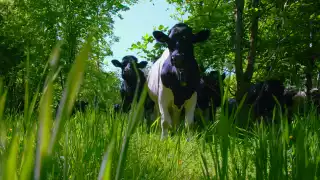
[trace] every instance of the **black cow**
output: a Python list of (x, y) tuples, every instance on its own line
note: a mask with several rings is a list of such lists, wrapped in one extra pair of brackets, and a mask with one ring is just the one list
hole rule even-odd
[[(196, 91), (200, 82), (200, 74), (197, 62), (194, 55), (194, 44), (205, 41), (209, 38), (210, 32), (209, 30), (203, 30), (195, 34), (192, 32), (192, 28), (183, 23), (176, 24), (170, 29), (168, 35), (160, 31), (154, 31), (153, 34), (154, 38), (159, 42), (167, 45), (167, 49), (163, 53), (161, 57), (153, 64), (149, 72), (148, 79), (148, 92), (151, 98), (157, 105), (157, 109), (161, 115), (162, 139), (167, 137), (169, 128), (179, 124), (180, 115), (182, 108), (185, 108), (185, 119), (186, 127), (194, 123), (194, 112), (197, 100), (197, 93)], [(174, 122), (172, 124), (172, 118)]]
[(72, 115), (73, 115), (77, 112), (83, 112), (81, 113), (85, 112), (85, 111), (87, 108), (89, 104), (88, 102), (81, 100), (80, 101), (76, 101), (74, 104), (74, 106), (72, 110)]
[[(117, 104), (114, 105), (114, 110), (117, 111), (123, 110), (121, 111), (125, 112), (129, 111), (134, 98), (136, 88), (138, 87), (138, 92), (137, 96), (138, 96), (137, 100), (138, 100), (140, 96), (143, 89), (144, 83), (146, 82), (146, 78), (144, 73), (140, 70), (146, 67), (148, 62), (146, 61), (142, 61), (138, 63), (138, 59), (135, 56), (129, 55), (123, 57), (122, 62), (120, 62), (117, 60), (113, 60), (111, 61), (114, 66), (117, 67), (121, 68), (121, 75), (123, 80), (120, 91), (122, 100), (122, 107), (121, 109), (121, 105)], [(135, 64), (139, 75), (140, 81), (141, 82), (137, 82), (138, 79), (137, 74), (134, 68), (134, 64)]]
[[(141, 69), (145, 68), (148, 62), (146, 61), (142, 61), (138, 64), (138, 60), (135, 56), (130, 56), (130, 55), (123, 57), (122, 62), (120, 62), (117, 60), (112, 60), (113, 65), (122, 69), (122, 76), (123, 82), (122, 82), (120, 91), (122, 100), (122, 106), (119, 104), (115, 104), (114, 107), (114, 111), (117, 112), (121, 111), (126, 113), (127, 112), (131, 109), (131, 105), (133, 102), (134, 97), (137, 86), (138, 88), (137, 100), (139, 100), (141, 96), (142, 91), (144, 87), (146, 80), (145, 74), (143, 73)], [(146, 118), (147, 128), (147, 132), (151, 131), (150, 130), (150, 126), (152, 122), (150, 116), (153, 116), (152, 115), (154, 108), (154, 102), (150, 99), (151, 98), (147, 95), (144, 106), (144, 117)], [(137, 81), (138, 79), (136, 71), (134, 69), (134, 64), (136, 65), (140, 80), (140, 82)]]
[(278, 80), (270, 79), (272, 80), (261, 81), (263, 82), (258, 82), (250, 86), (249, 90), (247, 95), (246, 104), (251, 105), (253, 110), (254, 119), (261, 116), (265, 116), (265, 117), (269, 116), (273, 109), (276, 105), (276, 100), (275, 102), (274, 97), (279, 101), (281, 106), (281, 102), (283, 102), (283, 96), (285, 87), (284, 86), (282, 81)]
[[(84, 113), (89, 105), (90, 104), (86, 101), (82, 100), (79, 100), (75, 101), (71, 112), (71, 116), (75, 115), (75, 113), (79, 112)], [(57, 114), (59, 108), (59, 104), (58, 104), (51, 106), (55, 108), (53, 110), (54, 114)]]
[[(221, 103), (221, 99), (223, 98), (223, 94), (221, 94), (219, 76), (221, 76), (221, 82), (222, 81), (226, 78), (225, 72), (221, 75), (220, 75), (219, 71), (212, 71), (208, 74), (203, 76), (200, 80), (200, 85), (198, 90), (197, 91), (197, 108), (199, 108), (205, 115), (205, 119), (209, 119), (211, 120), (216, 117), (215, 116), (217, 108), (220, 107)], [(224, 92), (223, 87), (222, 85), (222, 93)]]

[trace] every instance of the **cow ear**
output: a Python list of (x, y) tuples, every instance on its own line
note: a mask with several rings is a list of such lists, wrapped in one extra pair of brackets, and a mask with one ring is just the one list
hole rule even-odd
[(146, 67), (148, 63), (147, 61), (142, 61), (136, 65), (138, 65), (139, 66), (137, 67), (142, 69)]
[(158, 42), (165, 43), (169, 42), (169, 39), (171, 38), (167, 37), (169, 36), (160, 31), (154, 31), (153, 34), (154, 37)]
[(117, 60), (115, 59), (110, 62), (116, 67), (122, 68), (122, 64)]
[(221, 80), (224, 80), (226, 76), (225, 71), (221, 76)]
[(209, 38), (210, 34), (210, 30), (203, 30), (193, 35), (193, 40), (192, 38), (193, 43), (197, 43), (205, 41)]

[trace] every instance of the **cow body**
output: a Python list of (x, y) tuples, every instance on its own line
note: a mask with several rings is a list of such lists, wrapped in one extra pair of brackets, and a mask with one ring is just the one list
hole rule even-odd
[(291, 123), (292, 121), (292, 117), (294, 113), (299, 113), (299, 111), (303, 111), (304, 109), (304, 103), (306, 102), (307, 98), (306, 94), (304, 91), (300, 91), (290, 88), (286, 88), (283, 97), (283, 111), (287, 110), (288, 122)]
[[(115, 104), (114, 107), (114, 111), (117, 112), (121, 111), (126, 113), (127, 112), (132, 108), (131, 106), (133, 102), (135, 94), (136, 88), (137, 90), (137, 96), (136, 100), (138, 101), (140, 99), (144, 86), (146, 82), (146, 77), (144, 73), (143, 73), (141, 69), (145, 68), (148, 62), (144, 61), (139, 62), (141, 63), (136, 62), (138, 61), (136, 57), (132, 56), (125, 56), (122, 61), (122, 63), (121, 63), (117, 60), (113, 60), (112, 62), (116, 67), (120, 67), (122, 71), (122, 77), (123, 81), (121, 85), (120, 93), (122, 101), (122, 106), (119, 104)], [(143, 112), (141, 115), (143, 114), (146, 119), (147, 127), (147, 132), (151, 131), (150, 130), (151, 122), (152, 122), (150, 116), (153, 110), (154, 106), (154, 102), (147, 96), (145, 100)], [(137, 73), (134, 69), (134, 64), (136, 65)], [(139, 76), (140, 80), (141, 81), (138, 81), (137, 72)]]
[[(197, 105), (196, 107), (200, 109), (205, 115), (205, 119), (211, 119), (215, 118), (216, 111), (219, 106), (220, 108), (221, 102), (221, 100), (223, 96), (223, 87), (222, 89), (222, 93), (221, 95), (220, 86), (220, 82), (219, 77), (220, 73), (217, 71), (211, 71), (208, 75), (204, 75), (201, 79), (200, 81), (200, 85), (197, 91)], [(225, 77), (225, 73), (224, 72), (221, 76), (221, 81), (223, 81)]]
[(280, 102), (282, 102), (283, 95), (284, 93), (284, 88), (285, 90), (283, 83), (279, 80), (267, 80), (262, 82), (258, 82), (250, 86), (247, 97), (246, 104), (252, 105), (253, 106), (254, 116), (257, 117), (264, 116), (268, 116), (273, 109), (276, 105), (276, 101), (275, 101), (274, 97)]
[[(150, 71), (151, 72), (148, 77), (148, 93), (151, 99), (158, 105), (159, 111), (161, 115), (161, 119), (166, 121), (162, 123), (163, 129), (167, 128), (172, 125), (172, 121), (171, 117), (174, 117), (174, 126), (178, 124), (182, 108), (185, 107), (185, 114), (186, 122), (190, 125), (193, 121), (193, 113), (195, 108), (197, 96), (196, 88), (200, 78), (201, 77), (195, 78), (194, 76), (192, 84), (195, 86), (182, 87), (178, 84), (177, 79), (174, 78), (173, 73), (168, 73), (168, 66), (164, 64), (169, 56), (169, 51), (168, 49), (164, 51), (163, 56), (159, 60), (155, 62)], [(165, 137), (167, 134), (167, 132), (163, 132)], [(171, 112), (172, 116), (168, 113)]]
[(198, 66), (193, 53), (193, 43), (204, 41), (209, 37), (209, 31), (201, 31), (197, 34), (192, 34), (192, 29), (185, 24), (179, 23), (174, 26), (169, 32), (169, 36), (159, 31), (154, 31), (153, 35), (157, 41), (167, 44), (168, 48), (164, 51), (162, 55), (152, 66), (149, 72), (147, 82), (148, 80), (148, 93), (151, 99), (154, 101), (161, 116), (161, 124), (162, 130), (161, 139), (166, 138), (168, 134), (168, 128), (173, 126), (174, 129), (178, 125), (181, 111), (183, 107), (185, 111), (185, 120), (186, 126), (193, 124), (194, 112), (197, 100), (197, 93), (196, 91), (200, 82), (200, 74)]
[(72, 111), (72, 115), (73, 115), (77, 112), (83, 112), (81, 113), (85, 112), (85, 111), (87, 108), (89, 104), (88, 102), (81, 100), (80, 101), (76, 101), (74, 104), (73, 110)]
[[(112, 60), (112, 64), (116, 67), (122, 68), (121, 69), (123, 82), (121, 84), (120, 93), (122, 101), (122, 106), (118, 104), (114, 104), (114, 111), (118, 111), (127, 112), (131, 109), (131, 105), (133, 101), (136, 89), (138, 88), (137, 96), (138, 96), (137, 100), (138, 100), (140, 96), (143, 89), (144, 84), (146, 80), (145, 74), (141, 71), (141, 69), (146, 67), (147, 63), (148, 62), (144, 61), (138, 63), (137, 57), (128, 55), (123, 57), (122, 62), (120, 62), (117, 60)], [(133, 64), (135, 64), (137, 69), (137, 71), (134, 70)], [(138, 81), (137, 72), (139, 73), (138, 74), (140, 79), (139, 83)]]

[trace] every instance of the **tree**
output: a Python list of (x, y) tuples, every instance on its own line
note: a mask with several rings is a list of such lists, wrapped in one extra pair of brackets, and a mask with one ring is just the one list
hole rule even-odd
[[(92, 54), (90, 58), (91, 66), (86, 73), (89, 78), (103, 77), (107, 74), (101, 70), (101, 63), (105, 56), (112, 54), (110, 47), (118, 38), (113, 35), (113, 17), (120, 16), (119, 12), (128, 10), (129, 6), (137, 2), (137, 0), (130, 0), (110, 1), (100, 0), (92, 2), (78, 1), (43, 1), (28, 0), (24, 1), (0, 1), (0, 37), (4, 39), (1, 43), (0, 55), (5, 55), (6, 59), (0, 68), (1, 75), (6, 79), (6, 86), (9, 90), (7, 103), (9, 107), (14, 108), (24, 100), (24, 80), (28, 80), (30, 92), (35, 92), (42, 72), (53, 48), (60, 40), (63, 44), (60, 59), (61, 72), (58, 80), (54, 86), (57, 91), (56, 96), (61, 93), (66, 74), (69, 70), (70, 66), (83, 43), (89, 33), (93, 33)], [(29, 69), (30, 74), (26, 78), (26, 66), (25, 62), (28, 55), (30, 64)], [(56, 101), (59, 97), (55, 97)], [(19, 59), (15, 61), (11, 60)]]

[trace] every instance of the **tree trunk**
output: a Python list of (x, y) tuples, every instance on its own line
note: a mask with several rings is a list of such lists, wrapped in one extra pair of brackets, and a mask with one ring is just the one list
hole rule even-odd
[[(251, 30), (250, 28), (251, 33), (250, 42), (250, 48), (248, 56), (248, 63), (246, 71), (244, 76), (245, 80), (245, 81), (250, 83), (254, 71), (254, 67), (256, 52), (257, 33), (258, 29), (259, 12), (258, 10), (256, 11), (254, 10), (251, 21)], [(254, 9), (258, 8), (259, 2), (259, 0), (253, 0), (252, 3), (252, 9)]]
[(241, 54), (242, 49), (242, 45), (243, 27), (243, 20), (242, 16), (244, 7), (244, 0), (236, 0), (236, 12), (235, 19), (236, 27), (235, 46), (235, 69), (236, 73), (237, 89), (236, 98), (238, 102), (240, 101), (244, 93), (242, 91), (243, 87), (242, 89), (243, 83), (242, 85), (243, 79), (243, 75), (242, 56), (242, 52)]
[[(245, 72), (243, 72), (242, 61), (242, 56), (241, 52), (243, 29), (243, 21), (242, 16), (244, 5), (244, 0), (236, 0), (236, 41), (235, 46), (236, 44), (236, 60), (235, 64), (236, 68), (237, 90), (236, 97), (238, 103), (240, 102), (248, 90), (252, 77), (254, 71), (254, 67), (256, 52), (256, 46), (258, 26), (259, 15), (259, 11), (254, 11), (251, 20), (251, 26), (250, 30), (251, 34), (250, 43), (250, 48), (249, 53), (247, 58), (248, 60), (248, 64)], [(247, 121), (248, 123), (253, 114), (248, 114), (249, 110), (249, 106), (243, 104), (239, 114), (242, 119), (239, 121), (238, 119), (238, 125), (244, 127), (248, 127)], [(252, 8), (255, 9), (259, 6), (259, 0), (252, 0)]]

